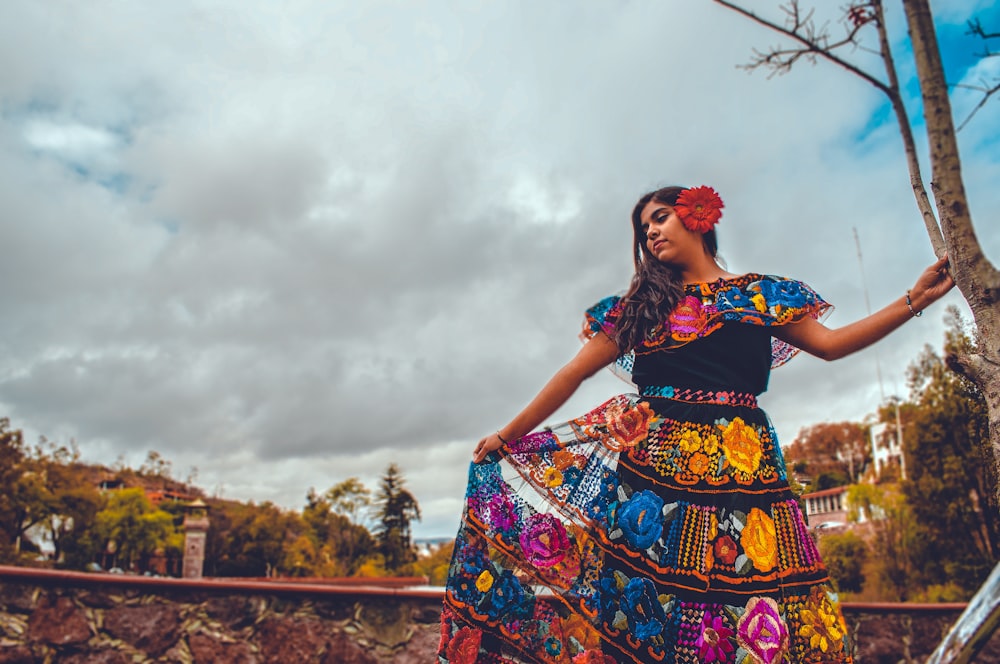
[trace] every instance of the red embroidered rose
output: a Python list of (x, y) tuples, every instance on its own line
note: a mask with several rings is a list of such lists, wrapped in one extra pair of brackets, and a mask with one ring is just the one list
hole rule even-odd
[(482, 632), (468, 627), (462, 627), (455, 635), (447, 648), (446, 653), (449, 661), (458, 664), (473, 664), (478, 658), (480, 645), (482, 637)]
[(715, 190), (707, 186), (701, 186), (682, 190), (673, 208), (686, 228), (701, 233), (706, 233), (719, 221), (722, 215), (723, 202)]

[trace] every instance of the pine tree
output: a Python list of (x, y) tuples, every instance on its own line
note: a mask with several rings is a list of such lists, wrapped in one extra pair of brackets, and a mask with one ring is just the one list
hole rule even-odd
[(409, 563), (415, 560), (411, 537), (410, 523), (421, 519), (419, 506), (415, 498), (405, 487), (405, 481), (397, 465), (393, 463), (389, 465), (381, 480), (379, 492), (376, 499), (378, 522), (375, 528), (375, 535), (380, 551), (384, 557), (386, 570), (392, 573), (398, 573)]

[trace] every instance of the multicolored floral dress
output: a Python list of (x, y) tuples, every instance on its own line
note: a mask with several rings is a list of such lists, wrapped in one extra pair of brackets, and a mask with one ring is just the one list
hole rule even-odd
[[(769, 328), (823, 315), (831, 307), (801, 281), (750, 273), (736, 278), (686, 286), (686, 295), (654, 336), (634, 352), (619, 358), (615, 367), (636, 385), (638, 393), (617, 396), (582, 417), (522, 437), (470, 469), (465, 508), (447, 583), (438, 661), (456, 664), (499, 662), (563, 662), (578, 664), (629, 662), (713, 663), (852, 662), (838, 602), (788, 482), (781, 451), (766, 414), (757, 407), (756, 396), (766, 390), (770, 369), (788, 360), (796, 350), (771, 336)], [(611, 296), (587, 311), (583, 337), (612, 332), (621, 311), (621, 297)]]

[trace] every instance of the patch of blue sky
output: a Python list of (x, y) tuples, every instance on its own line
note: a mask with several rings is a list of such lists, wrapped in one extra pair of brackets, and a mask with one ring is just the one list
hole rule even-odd
[(167, 231), (168, 235), (178, 235), (181, 229), (181, 222), (174, 218), (164, 217), (153, 218), (153, 223)]
[[(969, 33), (968, 22), (956, 23), (940, 23), (935, 26), (946, 78), (950, 85), (962, 80), (968, 71), (979, 63), (987, 46), (982, 39)], [(913, 56), (909, 40), (905, 39), (895, 44), (893, 53), (905, 106), (915, 133), (921, 133), (925, 123), (923, 119), (920, 85), (912, 60)], [(896, 119), (889, 101), (886, 97), (870, 114), (864, 124), (852, 137), (859, 148), (869, 143), (871, 136), (884, 129), (887, 123), (895, 125)], [(968, 19), (979, 18), (986, 32), (1000, 32), (1000, 8), (988, 8), (975, 14)], [(965, 118), (956, 118), (956, 123)]]

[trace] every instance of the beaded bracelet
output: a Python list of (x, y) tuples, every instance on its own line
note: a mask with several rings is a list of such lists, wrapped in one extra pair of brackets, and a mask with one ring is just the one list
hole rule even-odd
[(507, 440), (501, 435), (500, 430), (497, 430), (495, 435), (496, 435), (499, 440), (505, 445), (509, 444)]
[(918, 317), (922, 316), (923, 312), (922, 310), (918, 311), (914, 310), (912, 306), (911, 298), (909, 289), (908, 291), (907, 289), (905, 301), (908, 308), (910, 312), (914, 317)]

